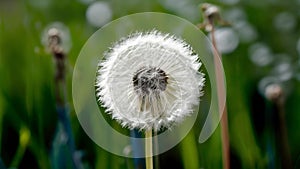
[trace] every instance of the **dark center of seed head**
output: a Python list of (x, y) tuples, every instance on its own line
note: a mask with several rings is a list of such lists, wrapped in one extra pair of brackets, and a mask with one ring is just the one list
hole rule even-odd
[(149, 94), (150, 92), (151, 91), (155, 93), (158, 93), (162, 91), (166, 90), (168, 77), (164, 71), (159, 68), (153, 67), (142, 67), (135, 73), (132, 80), (133, 80), (133, 82), (134, 90), (139, 94), (146, 95), (144, 94)]

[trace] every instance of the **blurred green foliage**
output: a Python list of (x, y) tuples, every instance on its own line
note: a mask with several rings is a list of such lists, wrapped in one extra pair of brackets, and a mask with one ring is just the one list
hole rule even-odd
[[(98, 29), (89, 24), (86, 18), (86, 11), (89, 5), (78, 0), (26, 0), (22, 1), (0, 0), (0, 129), (0, 156), (6, 167), (25, 168), (52, 168), (50, 160), (58, 120), (55, 108), (54, 87), (54, 69), (52, 55), (46, 52), (41, 40), (44, 28), (51, 23), (58, 21), (67, 26), (71, 34), (72, 46), (68, 56), (67, 82), (71, 121), (77, 149), (81, 152), (85, 168), (108, 168), (112, 169), (133, 167), (132, 159), (123, 158), (109, 153), (97, 146), (83, 131), (72, 107), (71, 86), (72, 68), (81, 49), (87, 39)], [(267, 76), (284, 76), (280, 74), (272, 74), (272, 70), (277, 63), (281, 63), (283, 58), (275, 58), (274, 64), (259, 66), (249, 58), (249, 47), (258, 42), (266, 44), (272, 52), (272, 56), (282, 53), (292, 66), (293, 77), (281, 82), (286, 94), (285, 112), (289, 144), (294, 168), (300, 168), (300, 136), (299, 132), (300, 112), (300, 80), (294, 77), (300, 76), (299, 46), (297, 51), (297, 43), (300, 37), (299, 21), (300, 17), (299, 9), (300, 2), (296, 0), (281, 1), (277, 0), (256, 0), (250, 1), (242, 0), (207, 1), (219, 5), (224, 14), (237, 9), (242, 10), (247, 17), (241, 18), (251, 24), (258, 36), (253, 40), (244, 42), (240, 41), (238, 47), (233, 51), (224, 55), (223, 60), (227, 83), (227, 102), (229, 121), (231, 156), (231, 162), (232, 168), (280, 168), (281, 155), (276, 146), (277, 140), (275, 136), (277, 124), (272, 122), (272, 105), (257, 88), (260, 80)], [(220, 129), (218, 128), (210, 139), (202, 144), (197, 143), (202, 124), (197, 124), (180, 144), (169, 151), (159, 156), (161, 168), (183, 168), (187, 169), (200, 168), (222, 168), (222, 161)], [(205, 1), (195, 0), (180, 1), (176, 0), (112, 0), (108, 2), (112, 11), (112, 20), (128, 14), (147, 11), (154, 11), (174, 14), (184, 18), (196, 24), (202, 21), (198, 5)], [(295, 20), (283, 22), (276, 25), (276, 16), (283, 12), (288, 12)], [(209, 105), (209, 93), (206, 93), (201, 104), (204, 111)], [(286, 30), (281, 29), (283, 25), (289, 25), (292, 21), (294, 24)], [(204, 120), (206, 115), (200, 115), (199, 122)], [(235, 31), (239, 32), (239, 27), (234, 27)]]

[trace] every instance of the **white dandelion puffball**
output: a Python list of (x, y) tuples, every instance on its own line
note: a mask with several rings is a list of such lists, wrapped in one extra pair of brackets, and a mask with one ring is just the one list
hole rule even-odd
[(106, 108), (106, 112), (111, 114), (112, 118), (117, 120), (122, 126), (130, 129), (151, 130), (158, 131), (163, 128), (169, 128), (174, 124), (180, 122), (186, 117), (193, 113), (193, 108), (199, 104), (199, 98), (202, 94), (201, 91), (204, 85), (204, 75), (198, 71), (201, 65), (198, 59), (198, 55), (194, 53), (190, 45), (177, 37), (155, 31), (133, 34), (126, 38), (122, 39), (113, 45), (111, 49), (104, 54), (106, 60), (99, 63), (99, 67), (96, 82), (96, 94), (99, 102)]

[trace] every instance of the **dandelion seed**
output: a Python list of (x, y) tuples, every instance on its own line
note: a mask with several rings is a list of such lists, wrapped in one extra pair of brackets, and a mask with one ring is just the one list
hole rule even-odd
[(111, 114), (112, 118), (117, 120), (125, 127), (130, 129), (151, 130), (158, 131), (163, 128), (170, 128), (172, 125), (182, 121), (185, 117), (193, 114), (193, 107), (199, 104), (199, 98), (202, 94), (201, 91), (204, 85), (204, 74), (198, 72), (201, 64), (198, 60), (198, 57), (187, 43), (177, 37), (155, 31), (133, 34), (128, 37), (117, 42), (109, 51), (104, 54), (106, 60), (100, 63), (96, 83), (96, 93), (98, 100), (106, 108), (106, 112)]

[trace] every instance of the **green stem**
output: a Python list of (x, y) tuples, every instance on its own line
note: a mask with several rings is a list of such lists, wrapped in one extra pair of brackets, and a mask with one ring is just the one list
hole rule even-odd
[(153, 140), (154, 146), (154, 154), (156, 154), (156, 156), (154, 158), (154, 167), (155, 169), (159, 169), (160, 168), (159, 165), (159, 156), (157, 155), (159, 151), (158, 139), (157, 135), (158, 135), (157, 131), (154, 131), (154, 136)]
[(146, 131), (145, 132), (145, 147), (146, 163), (146, 169), (153, 169), (153, 159), (152, 155), (153, 157), (152, 146), (152, 131), (151, 129)]

